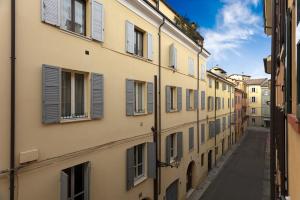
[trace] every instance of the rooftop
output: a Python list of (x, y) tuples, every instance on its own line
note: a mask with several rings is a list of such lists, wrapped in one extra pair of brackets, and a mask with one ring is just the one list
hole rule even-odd
[(262, 85), (265, 81), (269, 80), (266, 78), (262, 78), (260, 79), (253, 79), (245, 80), (245, 83), (249, 85)]

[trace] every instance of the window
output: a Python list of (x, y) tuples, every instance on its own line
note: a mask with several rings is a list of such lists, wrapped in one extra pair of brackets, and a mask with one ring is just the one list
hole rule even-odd
[(205, 124), (201, 124), (201, 144), (204, 144), (205, 142)]
[(134, 172), (134, 181), (135, 181), (143, 177), (144, 177), (145, 173), (143, 172), (145, 171), (144, 162), (145, 157), (144, 152), (145, 145), (143, 144), (139, 144), (141, 145), (134, 146), (134, 166), (133, 164)]
[(139, 56), (143, 57), (143, 39), (144, 41), (143, 37), (144, 33), (138, 29), (136, 27), (134, 30), (134, 54)]
[(255, 118), (252, 118), (252, 124), (255, 124)]
[(135, 103), (135, 113), (145, 113), (144, 99), (145, 93), (145, 83), (143, 82), (135, 81), (134, 84)]
[(62, 11), (62, 28), (79, 34), (84, 35), (86, 30), (85, 26), (86, 6), (86, 1), (84, 0), (63, 0)]
[(188, 89), (186, 90), (187, 94), (186, 93), (187, 97), (186, 99), (187, 103), (186, 101), (187, 110), (193, 110), (194, 108), (194, 101), (195, 97), (194, 94), (195, 96), (194, 90), (190, 89)]
[(89, 187), (88, 189), (89, 178), (88, 174), (89, 167), (89, 163), (83, 163), (63, 170), (61, 174), (61, 180), (62, 178), (61, 185), (61, 194), (69, 200), (87, 200), (88, 198), (88, 193)]
[(213, 79), (209, 78), (209, 88), (212, 88), (212, 80)]
[(61, 116), (63, 119), (80, 118), (87, 117), (87, 114), (85, 112), (85, 74), (81, 73), (66, 71), (62, 71), (61, 82)]
[(219, 89), (219, 82), (217, 81), (216, 80), (215, 85), (216, 89)]
[(204, 153), (202, 153), (201, 156), (201, 167), (205, 166), (204, 165)]
[(177, 144), (176, 134), (171, 134), (170, 137), (170, 160), (173, 161), (176, 159), (177, 153), (177, 148), (176, 150)]
[(256, 88), (254, 87), (252, 87), (252, 93), (255, 93), (256, 92)]
[(194, 62), (193, 58), (189, 57), (188, 60), (188, 71), (189, 75), (194, 76)]
[(256, 108), (252, 108), (252, 114), (255, 114), (256, 112)]
[(176, 103), (177, 105), (176, 100), (176, 95), (177, 97), (176, 92), (176, 87), (171, 87), (171, 110), (176, 110), (176, 106), (177, 108)]
[(228, 97), (228, 108), (230, 108), (230, 99)]
[(213, 111), (214, 109), (214, 98), (210, 96), (208, 98), (208, 111)]
[(254, 103), (256, 102), (256, 98), (254, 97), (250, 98), (253, 100), (251, 100), (253, 104)]
[(222, 85), (222, 89), (223, 91), (226, 90), (227, 85), (225, 84), (227, 83), (223, 83)]

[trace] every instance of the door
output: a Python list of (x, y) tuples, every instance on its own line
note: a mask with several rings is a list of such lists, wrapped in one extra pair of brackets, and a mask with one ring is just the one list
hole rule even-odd
[(166, 200), (178, 200), (178, 180), (175, 181), (167, 188), (166, 193)]
[(186, 182), (187, 180), (186, 185), (186, 189), (187, 193), (191, 188), (192, 190), (192, 186), (193, 170), (193, 162), (191, 162), (188, 167), (186, 177)]
[(212, 150), (210, 150), (208, 154), (208, 171), (210, 171), (212, 167)]

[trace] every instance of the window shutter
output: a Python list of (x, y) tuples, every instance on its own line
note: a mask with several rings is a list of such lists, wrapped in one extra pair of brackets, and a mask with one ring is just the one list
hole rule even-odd
[(201, 124), (201, 144), (204, 144), (205, 142), (205, 124)]
[(57, 67), (47, 65), (43, 65), (42, 68), (42, 81), (43, 109), (43, 120), (42, 118), (43, 123), (48, 124), (53, 123), (57, 123), (60, 121), (61, 101), (61, 94), (60, 96), (61, 90), (61, 69)]
[(170, 112), (171, 110), (171, 87), (170, 86), (166, 86), (166, 112)]
[(68, 200), (68, 176), (65, 172), (61, 171), (60, 176), (60, 200)]
[(191, 58), (189, 58), (188, 61), (189, 71), (189, 75), (194, 75), (194, 60)]
[(194, 90), (194, 108), (197, 109), (198, 109), (198, 91), (196, 90)]
[(205, 99), (206, 99), (205, 95), (205, 91), (201, 91), (201, 109), (204, 110), (205, 110)]
[(189, 128), (189, 150), (193, 149), (194, 147), (194, 127), (190, 127), (192, 128)]
[(177, 160), (178, 160), (180, 161), (183, 155), (183, 136), (182, 132), (178, 132), (177, 135)]
[(186, 109), (187, 111), (190, 110), (190, 93), (189, 89), (186, 89)]
[(103, 75), (94, 73), (92, 73), (91, 76), (91, 118), (94, 119), (99, 119), (103, 117), (104, 111), (104, 86)]
[(91, 23), (91, 28), (92, 38), (98, 41), (104, 42), (104, 11), (103, 4), (100, 3), (94, 0), (93, 0), (91, 6), (92, 4), (92, 11), (91, 15), (92, 15)]
[(134, 80), (128, 80), (127, 78), (126, 83), (126, 114), (127, 116), (131, 116), (134, 115), (135, 100), (134, 91)]
[(127, 171), (126, 169), (127, 173), (126, 172), (127, 176), (127, 190), (131, 190), (129, 189), (133, 188), (134, 184), (134, 166), (133, 168), (134, 164), (134, 148), (131, 148), (127, 149)]
[(170, 47), (170, 56), (169, 54), (170, 58), (170, 67), (174, 67), (172, 68), (177, 69), (177, 49), (176, 49), (174, 44), (173, 43)]
[(84, 169), (84, 188), (85, 192), (84, 195), (84, 200), (89, 200), (90, 198), (89, 199), (90, 195), (90, 179), (91, 167), (91, 163), (89, 162), (87, 162)]
[(152, 90), (154, 90), (153, 83), (149, 82), (147, 84), (147, 111), (149, 114), (153, 113), (153, 105), (154, 107), (153, 103), (154, 95), (153, 96), (154, 91)]
[(153, 143), (147, 143), (147, 162), (148, 166), (147, 164), (148, 176), (150, 178), (156, 178), (156, 150), (155, 145), (157, 144)]
[(149, 60), (153, 60), (153, 37), (151, 33), (147, 33), (147, 55)]
[(133, 54), (134, 52), (134, 24), (130, 23), (132, 22), (126, 21), (126, 48), (127, 52)]
[(169, 165), (170, 161), (170, 153), (172, 152), (170, 152), (171, 138), (169, 134), (166, 138), (166, 156), (165, 154), (166, 159), (166, 163), (168, 163)]
[(208, 97), (208, 111), (210, 111), (211, 107), (211, 97)]
[(42, 12), (42, 21), (43, 21), (52, 25), (59, 26), (60, 26), (60, 0), (42, 0), (42, 6), (41, 4), (42, 9), (41, 14)]
[(177, 110), (180, 111), (182, 110), (182, 88), (181, 87), (177, 87)]
[(216, 109), (215, 108), (215, 106), (214, 97), (210, 97), (212, 98), (212, 110)]
[(222, 98), (222, 109), (224, 109), (224, 98)]

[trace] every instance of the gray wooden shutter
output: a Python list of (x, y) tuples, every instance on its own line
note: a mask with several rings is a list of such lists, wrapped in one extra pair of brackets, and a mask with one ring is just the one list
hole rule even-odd
[(180, 161), (183, 155), (183, 136), (182, 132), (178, 132), (177, 135), (177, 160), (178, 160)]
[(131, 80), (127, 79), (126, 82), (126, 114), (127, 116), (131, 116), (134, 115), (135, 102), (134, 89), (134, 80)]
[(153, 83), (149, 82), (147, 84), (147, 111), (149, 114), (153, 113), (153, 109), (154, 105), (153, 100), (154, 102), (154, 93), (153, 89), (154, 91)]
[(166, 138), (166, 156), (165, 154), (166, 163), (168, 163), (169, 165), (170, 161), (170, 152), (171, 138), (169, 134)]
[(100, 3), (94, 0), (93, 0), (91, 6), (92, 4), (91, 21), (91, 34), (93, 39), (99, 41), (103, 42), (104, 40), (104, 9), (103, 4)]
[(194, 147), (194, 127), (190, 127), (192, 128), (189, 128), (189, 150), (193, 149)]
[(42, 0), (42, 6), (41, 4), (42, 9), (41, 13), (42, 15), (42, 21), (43, 21), (52, 25), (59, 26), (60, 26), (60, 0)]
[(42, 101), (43, 108), (42, 119), (43, 123), (48, 124), (53, 123), (57, 123), (60, 121), (61, 109), (61, 69), (57, 67), (47, 65), (43, 65), (42, 68), (42, 97), (43, 97)]
[(186, 109), (187, 111), (190, 110), (190, 93), (189, 89), (186, 89)]
[(126, 48), (127, 52), (133, 54), (134, 52), (134, 24), (130, 23), (132, 22), (126, 21)]
[(153, 60), (153, 37), (151, 33), (147, 33), (147, 57), (149, 60)]
[(210, 111), (211, 107), (211, 97), (208, 97), (208, 111)]
[(90, 195), (90, 179), (91, 175), (90, 177), (91, 169), (91, 164), (92, 163), (88, 162), (85, 164), (84, 173), (84, 189), (85, 191), (84, 196), (84, 200), (89, 200), (90, 198), (89, 199)]
[(176, 49), (174, 44), (173, 43), (170, 47), (170, 56), (169, 54), (170, 58), (170, 67), (174, 67), (172, 68), (177, 69), (177, 49)]
[(60, 200), (68, 200), (68, 175), (63, 171), (61, 171), (60, 176)]
[(170, 112), (171, 110), (171, 87), (170, 86), (166, 86), (166, 112)]
[(205, 95), (205, 91), (201, 91), (201, 110), (205, 110), (205, 99), (206, 99)]
[(224, 109), (224, 98), (222, 98), (222, 109)]
[(148, 166), (147, 164), (148, 176), (150, 178), (156, 178), (156, 147), (155, 149), (156, 144), (154, 143), (147, 143), (147, 162)]
[(92, 73), (91, 76), (91, 118), (94, 119), (99, 119), (103, 117), (104, 111), (104, 86), (103, 75), (94, 73)]
[(199, 94), (198, 96), (198, 91), (196, 90), (194, 90), (194, 108), (197, 109), (198, 107), (198, 98)]
[(133, 188), (134, 184), (134, 166), (133, 168), (134, 164), (134, 148), (128, 148), (126, 154), (127, 152), (127, 161), (126, 159), (127, 167), (127, 174), (126, 172), (127, 178), (126, 176), (127, 181), (126, 186), (127, 186), (127, 190), (131, 190), (129, 189)]
[(204, 144), (205, 142), (205, 124), (201, 124), (201, 144)]
[(212, 97), (211, 96), (212, 100), (212, 110), (216, 109), (215, 108), (215, 103), (214, 99), (216, 98)]
[(181, 87), (177, 87), (177, 111), (181, 111), (182, 109), (182, 88)]

